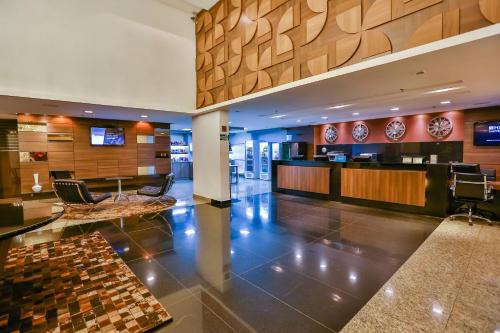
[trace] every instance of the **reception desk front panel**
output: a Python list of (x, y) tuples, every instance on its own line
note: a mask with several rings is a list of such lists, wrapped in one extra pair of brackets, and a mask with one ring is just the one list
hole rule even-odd
[(278, 165), (278, 173), (277, 186), (280, 188), (292, 190), (316, 193), (325, 194), (330, 194), (330, 168), (326, 167), (309, 167)]
[(341, 168), (341, 196), (362, 199), (409, 205), (425, 207), (425, 199), (426, 171), (399, 170), (361, 169)]
[(445, 216), (450, 206), (451, 198), (449, 191), (448, 179), (449, 168), (448, 164), (414, 164), (366, 162), (343, 162), (345, 163), (306, 161), (273, 161), (273, 191), (290, 194), (318, 198), (399, 211), (417, 213), (436, 216)]

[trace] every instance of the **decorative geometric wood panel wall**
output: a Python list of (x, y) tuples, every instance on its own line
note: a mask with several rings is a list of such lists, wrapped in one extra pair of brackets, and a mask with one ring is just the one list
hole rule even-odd
[(500, 22), (500, 6), (497, 0), (221, 0), (208, 11), (202, 11), (197, 15), (196, 34), (197, 108), (202, 107), (301, 79), (373, 57), (414, 47)]

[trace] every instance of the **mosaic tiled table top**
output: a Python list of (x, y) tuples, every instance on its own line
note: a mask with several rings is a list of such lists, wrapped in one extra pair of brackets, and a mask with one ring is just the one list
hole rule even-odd
[(11, 249), (8, 254), (4, 272), (0, 278), (0, 332), (109, 332), (113, 331), (128, 332), (144, 332), (172, 319), (170, 315), (117, 255), (99, 232), (88, 235), (74, 237), (35, 245)]

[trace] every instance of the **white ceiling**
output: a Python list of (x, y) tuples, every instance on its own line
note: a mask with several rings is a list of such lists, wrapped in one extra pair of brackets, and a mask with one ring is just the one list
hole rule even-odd
[[(153, 110), (109, 106), (81, 103), (48, 100), (0, 95), (0, 118), (15, 118), (17, 113), (25, 113), (55, 115), (62, 115), (76, 117), (105, 119), (128, 120), (139, 121), (139, 120), (156, 122), (171, 123), (176, 124), (175, 128), (185, 128), (185, 126), (190, 126), (191, 118), (191, 114)], [(93, 111), (92, 115), (83, 111)], [(142, 118), (141, 115), (146, 115), (148, 118)]]
[[(398, 115), (425, 113), (500, 105), (500, 33), (490, 37), (397, 61), (284, 90), (228, 105), (224, 107), (230, 111), (231, 126), (245, 127), (249, 130), (283, 127), (292, 127), (315, 124), (387, 117)], [(439, 93), (428, 93), (429, 91), (447, 87), (457, 88), (456, 90)], [(338, 109), (327, 109), (334, 105), (351, 105)], [(286, 115), (281, 118), (271, 118), (272, 115)], [(445, 105), (439, 103), (443, 101), (452, 101)], [(399, 107), (399, 111), (390, 111), (395, 107)], [(425, 74), (417, 75), (421, 70)]]
[(182, 11), (192, 14), (196, 14), (203, 9), (208, 10), (219, 1), (217, 0), (156, 0), (164, 4)]

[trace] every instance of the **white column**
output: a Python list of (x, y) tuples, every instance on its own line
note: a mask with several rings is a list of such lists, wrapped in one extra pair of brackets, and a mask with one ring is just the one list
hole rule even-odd
[(193, 194), (220, 202), (229, 202), (230, 198), (229, 169), (229, 142), (227, 138), (228, 130), (228, 115), (227, 111), (215, 111), (193, 117), (192, 131), (193, 135), (192, 143), (193, 149)]

